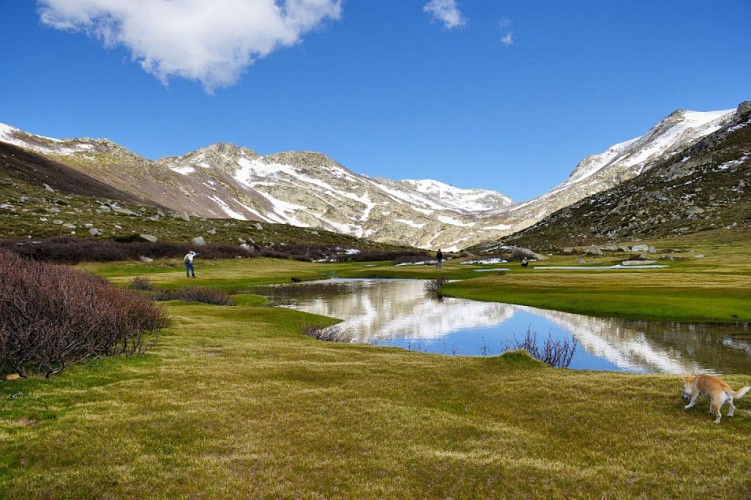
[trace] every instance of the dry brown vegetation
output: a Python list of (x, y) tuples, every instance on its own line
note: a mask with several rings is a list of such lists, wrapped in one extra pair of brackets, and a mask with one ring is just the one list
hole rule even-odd
[(106, 280), (66, 267), (28, 261), (10, 252), (0, 250), (0, 373), (16, 372), (25, 377), (32, 373), (40, 373), (47, 377), (60, 371), (70, 364), (88, 359), (123, 354), (128, 355), (142, 353), (149, 347), (148, 333), (156, 335), (167, 323), (166, 313), (138, 294), (109, 286)]

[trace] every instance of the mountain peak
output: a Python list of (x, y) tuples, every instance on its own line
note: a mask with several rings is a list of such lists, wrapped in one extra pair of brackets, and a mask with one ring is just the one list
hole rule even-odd
[(346, 168), (328, 156), (320, 152), (308, 151), (287, 151), (267, 155), (263, 157), (264, 163), (276, 163), (298, 167), (329, 167)]

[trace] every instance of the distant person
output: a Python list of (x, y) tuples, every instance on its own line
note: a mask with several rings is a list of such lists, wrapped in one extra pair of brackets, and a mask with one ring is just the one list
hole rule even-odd
[(526, 257), (524, 257), (521, 262), (522, 267), (527, 267), (528, 265), (528, 261)]
[(186, 277), (190, 277), (195, 278), (195, 275), (193, 261), (194, 257), (198, 254), (191, 250), (185, 255), (184, 260), (186, 268)]
[(441, 249), (438, 249), (436, 256), (436, 267), (437, 269), (441, 269), (442, 268), (442, 264), (443, 256)]

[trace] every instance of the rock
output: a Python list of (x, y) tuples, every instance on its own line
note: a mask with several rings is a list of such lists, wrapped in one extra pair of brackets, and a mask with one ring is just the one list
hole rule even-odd
[(603, 255), (603, 253), (598, 247), (594, 245), (589, 245), (591, 246), (585, 247), (582, 252), (586, 255), (594, 255), (599, 256)]
[(45, 183), (43, 183), (43, 187), (44, 187), (46, 191), (55, 193), (55, 191), (52, 187)]
[(153, 262), (154, 259), (151, 258), (146, 256), (141, 255), (140, 257), (139, 255), (139, 260), (146, 263)]
[(125, 208), (116, 207), (112, 210), (116, 213), (122, 215), (136, 215), (136, 213), (129, 209)]
[(206, 242), (204, 238), (200, 236), (199, 236), (192, 239), (191, 242), (194, 246), (205, 246), (206, 244)]
[(57, 219), (53, 220), (52, 223), (56, 225), (60, 225), (64, 224), (64, 221)]
[(102, 230), (98, 229), (99, 228), (91, 227), (93, 228), (89, 229), (89, 234), (93, 236), (100, 236), (103, 234)]
[(578, 262), (578, 264), (586, 264), (586, 260), (584, 259), (580, 259)]
[(182, 212), (184, 213), (179, 214), (179, 217), (183, 220), (188, 222), (190, 221), (190, 217), (186, 212)]
[(626, 260), (628, 261), (624, 261), (620, 264), (623, 266), (632, 266), (649, 265), (654, 264), (657, 262), (653, 260)]
[(644, 244), (637, 244), (639, 245), (634, 245), (631, 247), (631, 251), (636, 252), (648, 252), (649, 250), (649, 246)]
[(561, 254), (564, 255), (572, 255), (576, 254), (576, 250), (575, 249), (570, 247), (566, 247), (561, 250)]
[(512, 256), (512, 260), (520, 260), (524, 258), (531, 260), (543, 260), (548, 258), (544, 256), (536, 253), (529, 249), (522, 247), (518, 247), (514, 246), (511, 250)]
[(255, 229), (261, 231), (263, 230), (263, 226), (259, 223), (255, 223)]
[(144, 240), (149, 242), (154, 243), (158, 241), (158, 239), (156, 236), (148, 234), (140, 234), (139, 237)]
[(62, 225), (64, 226), (63, 227), (74, 230), (76, 229), (76, 225), (71, 223), (66, 223)]

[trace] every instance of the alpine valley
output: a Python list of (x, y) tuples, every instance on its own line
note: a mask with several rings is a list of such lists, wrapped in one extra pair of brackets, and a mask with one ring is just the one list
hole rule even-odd
[[(0, 160), (4, 168), (24, 172), (24, 180), (65, 192), (86, 194), (150, 206), (191, 217), (244, 220), (284, 224), (330, 231), (378, 242), (422, 248), (456, 251), (518, 233), (553, 227), (572, 227), (573, 221), (586, 221), (569, 234), (578, 235), (577, 244), (594, 235), (600, 238), (637, 237), (662, 225), (667, 235), (730, 225), (751, 226), (747, 211), (733, 208), (749, 198), (751, 163), (751, 102), (742, 103), (737, 109), (712, 112), (674, 111), (641, 137), (623, 142), (582, 160), (564, 183), (535, 199), (518, 204), (499, 192), (477, 189), (459, 189), (436, 180), (390, 180), (357, 174), (320, 152), (286, 152), (261, 156), (248, 148), (220, 142), (182, 156), (148, 160), (106, 139), (57, 139), (38, 136), (0, 123)], [(13, 200), (0, 200), (0, 215), (14, 206)], [(585, 213), (574, 212), (585, 204)]]

